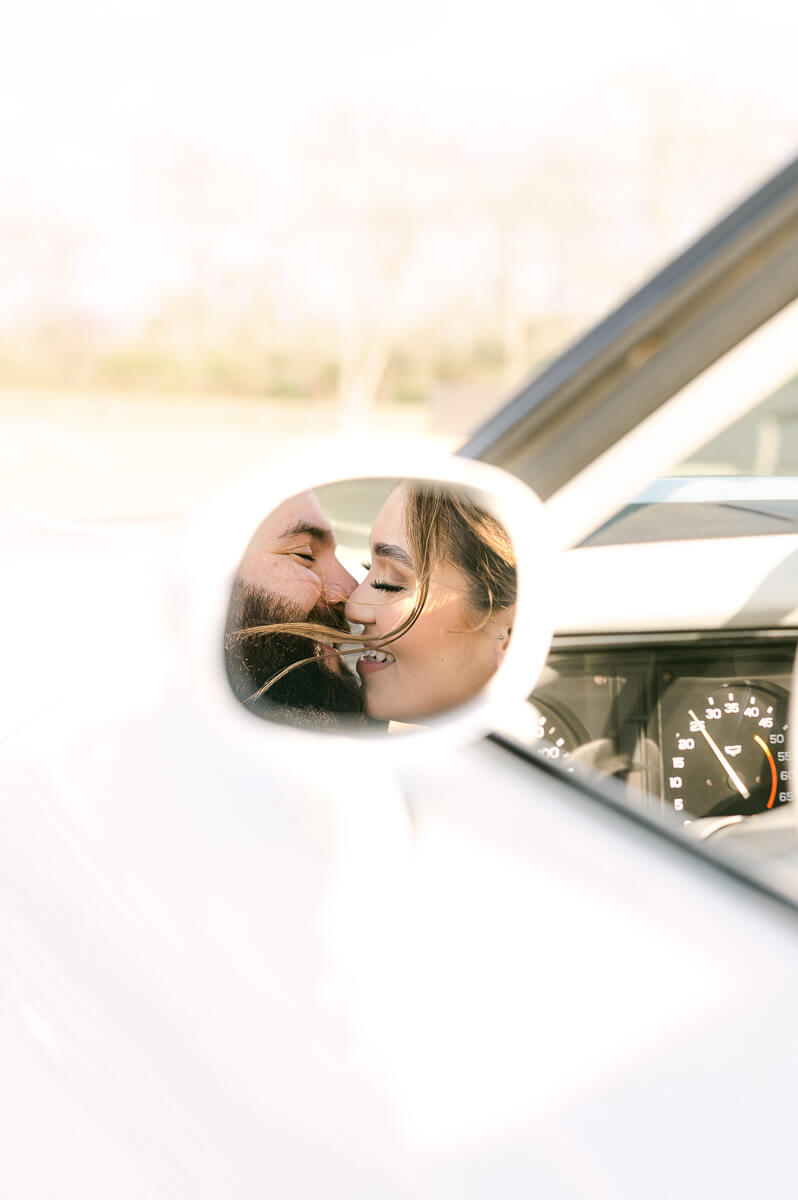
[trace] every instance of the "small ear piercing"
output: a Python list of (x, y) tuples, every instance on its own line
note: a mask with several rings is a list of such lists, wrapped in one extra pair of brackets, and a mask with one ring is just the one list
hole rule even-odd
[(498, 640), (502, 640), (504, 639), (504, 635), (500, 635), (502, 634), (498, 635)]

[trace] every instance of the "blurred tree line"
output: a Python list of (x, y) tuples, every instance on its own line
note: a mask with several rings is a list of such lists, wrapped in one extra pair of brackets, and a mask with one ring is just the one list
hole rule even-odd
[[(750, 108), (698, 115), (667, 86), (633, 78), (618, 85), (612, 136), (599, 136), (589, 122), (550, 128), (547, 139), (470, 154), (467, 139), (454, 146), (430, 142), (421, 133), (377, 128), (339, 112), (302, 145), (284, 171), (255, 181), (198, 153), (176, 153), (155, 176), (147, 219), (159, 234), (148, 243), (146, 220), (137, 232), (139, 257), (156, 259), (168, 243), (183, 269), (153, 289), (150, 302), (121, 321), (111, 305), (75, 301), (76, 287), (93, 232), (61, 221), (51, 249), (45, 228), (36, 246), (42, 281), (34, 300), (0, 315), (0, 386), (250, 397), (336, 404), (355, 421), (377, 403), (424, 404), (466, 386), (495, 402), (638, 283), (774, 165), (785, 131), (764, 139)], [(18, 239), (12, 270), (30, 270), (24, 243)]]

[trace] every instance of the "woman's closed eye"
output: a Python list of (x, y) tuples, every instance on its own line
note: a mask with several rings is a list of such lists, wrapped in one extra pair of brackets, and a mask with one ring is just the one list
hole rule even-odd
[[(393, 584), (380, 580), (367, 580), (368, 585), (374, 589), (386, 592), (397, 593), (406, 590), (405, 586)], [(361, 565), (368, 573), (372, 568), (370, 563), (363, 562)]]

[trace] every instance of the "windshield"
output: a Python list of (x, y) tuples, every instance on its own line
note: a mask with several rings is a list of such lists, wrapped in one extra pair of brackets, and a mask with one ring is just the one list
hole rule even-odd
[(590, 546), (798, 533), (798, 378), (794, 378), (771, 394), (736, 421), (673, 466), (668, 474), (657, 480), (586, 537), (580, 544)]
[(764, 400), (754, 409), (677, 465), (671, 474), (697, 476), (710, 475), (745, 476), (798, 476), (798, 375)]

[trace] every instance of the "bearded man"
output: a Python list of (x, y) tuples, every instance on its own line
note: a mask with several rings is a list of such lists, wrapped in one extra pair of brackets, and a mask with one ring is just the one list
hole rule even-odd
[[(311, 727), (340, 724), (342, 714), (363, 714), (360, 684), (330, 647), (294, 633), (247, 633), (258, 627), (300, 622), (323, 625), (349, 633), (343, 605), (357, 583), (337, 559), (334, 530), (312, 492), (305, 492), (282, 503), (259, 525), (239, 564), (232, 590), (226, 626), (225, 656), (228, 679), (237, 698), (258, 715)], [(287, 666), (310, 659), (299, 666), (276, 679)]]

